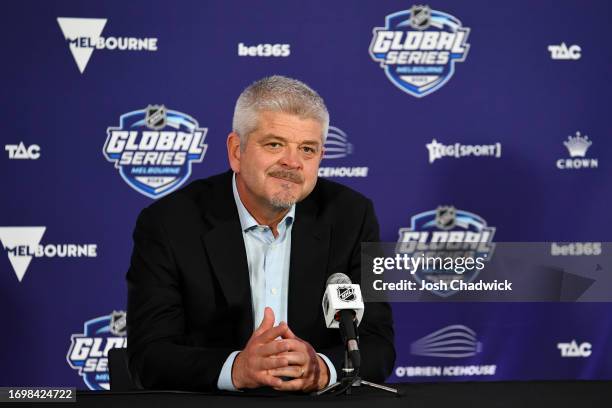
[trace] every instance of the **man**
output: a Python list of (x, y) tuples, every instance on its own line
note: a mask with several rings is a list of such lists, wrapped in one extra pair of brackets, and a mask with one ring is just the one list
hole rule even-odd
[[(235, 108), (232, 131), (227, 138), (227, 151), (232, 171), (195, 182), (144, 209), (138, 219), (134, 234), (134, 249), (128, 275), (128, 346), (129, 364), (133, 377), (146, 388), (197, 390), (243, 390), (266, 386), (283, 391), (318, 391), (338, 379), (343, 364), (344, 348), (338, 331), (326, 329), (320, 305), (327, 277), (336, 272), (346, 273), (355, 283), (360, 281), (360, 243), (379, 240), (378, 226), (371, 201), (346, 187), (317, 178), (330, 116), (321, 97), (301, 81), (278, 76), (272, 76), (253, 83), (240, 95)], [(383, 381), (390, 374), (395, 359), (391, 311), (386, 303), (368, 303), (360, 326), (361, 374), (364, 379)]]

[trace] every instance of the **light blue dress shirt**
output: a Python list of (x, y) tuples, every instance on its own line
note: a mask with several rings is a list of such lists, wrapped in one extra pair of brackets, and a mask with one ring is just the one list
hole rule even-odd
[[(291, 231), (295, 215), (295, 204), (291, 207), (289, 211), (277, 226), (278, 236), (275, 238), (269, 226), (259, 225), (243, 204), (238, 193), (234, 174), (232, 180), (233, 193), (239, 216), (246, 251), (252, 297), (254, 329), (258, 327), (263, 319), (265, 306), (271, 307), (274, 312), (276, 325), (282, 321), (287, 322), (287, 299), (290, 263), (291, 241)], [(237, 391), (233, 385), (231, 375), (233, 363), (239, 351), (233, 351), (226, 360), (220, 373), (217, 384), (218, 388), (222, 390)], [(337, 378), (335, 368), (329, 359), (322, 354), (318, 353), (327, 365), (330, 374), (329, 383), (335, 383)]]

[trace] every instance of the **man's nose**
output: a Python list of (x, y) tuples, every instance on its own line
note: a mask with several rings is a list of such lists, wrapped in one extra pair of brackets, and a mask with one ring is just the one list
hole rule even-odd
[(282, 165), (291, 168), (301, 168), (302, 164), (300, 155), (299, 154), (299, 147), (291, 144), (288, 144), (284, 150), (283, 154), (278, 162)]

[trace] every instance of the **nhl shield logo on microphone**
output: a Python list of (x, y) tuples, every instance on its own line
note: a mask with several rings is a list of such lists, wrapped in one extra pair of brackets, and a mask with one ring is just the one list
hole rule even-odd
[(346, 302), (351, 302), (356, 300), (356, 296), (354, 288), (350, 286), (339, 286), (341, 287), (337, 287), (338, 298), (343, 301)]

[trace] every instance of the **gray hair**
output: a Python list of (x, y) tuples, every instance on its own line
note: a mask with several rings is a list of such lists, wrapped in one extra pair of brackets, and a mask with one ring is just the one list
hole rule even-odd
[(329, 114), (324, 102), (317, 92), (304, 83), (298, 80), (278, 75), (275, 75), (258, 80), (247, 87), (240, 95), (236, 102), (232, 125), (233, 131), (239, 135), (242, 149), (245, 145), (248, 135), (256, 129), (258, 125), (259, 113), (263, 111), (281, 112), (295, 115), (305, 119), (314, 119), (323, 125), (322, 140), (325, 144), (329, 125)]

